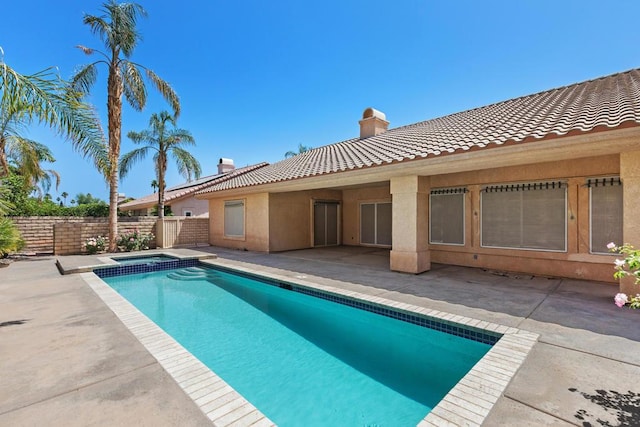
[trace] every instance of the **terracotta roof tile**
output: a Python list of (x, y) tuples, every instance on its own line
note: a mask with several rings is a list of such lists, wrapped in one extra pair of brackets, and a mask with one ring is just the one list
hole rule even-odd
[[(170, 188), (165, 191), (165, 203), (173, 201), (177, 199), (192, 195), (208, 186), (222, 183), (228, 180), (237, 178), (247, 173), (269, 165), (265, 162), (257, 164), (235, 169), (227, 173), (214, 175), (207, 177), (201, 178), (193, 183), (193, 185), (188, 186), (189, 183), (183, 184)], [(128, 210), (139, 209), (151, 205), (157, 204), (158, 197), (157, 192), (131, 201), (120, 205), (120, 209)]]
[(481, 148), (508, 143), (520, 143), (549, 137), (566, 135), (570, 132), (590, 132), (597, 128), (615, 128), (626, 122), (640, 123), (640, 69), (629, 71), (494, 104), (389, 130), (381, 134), (364, 139), (356, 138), (317, 148), (231, 179), (208, 186), (199, 193), (204, 193), (270, 183), (387, 164), (417, 158), (435, 157), (447, 153), (463, 152), (473, 148)]

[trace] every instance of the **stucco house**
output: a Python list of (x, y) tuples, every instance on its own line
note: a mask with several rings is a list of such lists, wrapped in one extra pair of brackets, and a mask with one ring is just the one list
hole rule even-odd
[[(268, 163), (262, 163), (240, 168), (236, 168), (232, 159), (220, 158), (217, 168), (217, 174), (207, 176), (188, 182), (165, 189), (164, 200), (165, 206), (170, 206), (173, 215), (191, 217), (209, 217), (208, 202), (194, 197), (196, 192), (206, 187), (243, 174), (255, 169), (266, 166)], [(123, 212), (126, 212), (133, 216), (150, 216), (157, 207), (158, 201), (158, 193), (154, 193), (119, 205), (119, 209)]]
[(609, 241), (640, 243), (640, 72), (636, 69), (389, 130), (385, 114), (368, 107), (361, 118), (359, 137), (318, 148), (204, 188), (195, 196), (209, 201), (211, 245), (269, 252), (334, 245), (361, 245), (390, 248), (390, 270), (417, 273), (429, 270), (432, 262), (553, 276), (612, 281), (612, 256), (605, 247)]

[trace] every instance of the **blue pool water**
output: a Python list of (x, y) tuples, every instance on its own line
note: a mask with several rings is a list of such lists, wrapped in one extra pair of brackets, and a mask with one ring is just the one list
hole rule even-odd
[(157, 263), (161, 262), (177, 260), (177, 258), (166, 255), (143, 255), (141, 256), (121, 257), (117, 257), (111, 258), (115, 261), (122, 265), (131, 265), (149, 263)]
[(489, 349), (489, 345), (277, 287), (217, 270), (192, 267), (183, 269), (110, 277), (103, 279), (192, 353), (279, 426), (415, 426)]

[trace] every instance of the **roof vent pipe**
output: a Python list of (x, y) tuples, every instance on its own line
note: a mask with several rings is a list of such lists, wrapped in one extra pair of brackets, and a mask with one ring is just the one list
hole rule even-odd
[(360, 127), (360, 139), (363, 139), (383, 133), (387, 131), (389, 123), (386, 118), (385, 114), (373, 108), (366, 108), (363, 113), (362, 120), (359, 121)]
[(219, 159), (218, 170), (218, 174), (223, 174), (231, 171), (235, 169), (234, 163), (232, 159), (222, 158)]

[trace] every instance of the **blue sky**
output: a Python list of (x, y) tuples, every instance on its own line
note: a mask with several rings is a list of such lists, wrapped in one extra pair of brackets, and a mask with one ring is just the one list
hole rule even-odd
[[(640, 1), (545, 0), (529, 1), (359, 1), (240, 1), (196, 0), (176, 2), (140, 1), (149, 14), (139, 25), (143, 38), (131, 59), (148, 67), (170, 83), (181, 97), (182, 113), (177, 125), (192, 132), (198, 144), (190, 150), (201, 161), (204, 175), (215, 173), (219, 157), (232, 158), (237, 166), (282, 160), (284, 153), (301, 145), (317, 147), (357, 136), (359, 119), (366, 106), (383, 111), (395, 127), (638, 67)], [(29, 0), (3, 2), (0, 41), (6, 63), (25, 75), (55, 65), (63, 78), (69, 78), (76, 67), (92, 60), (73, 46), (80, 44), (102, 50), (101, 41), (81, 22), (84, 14), (99, 14), (101, 2), (89, 0)], [(58, 161), (50, 166), (62, 175), (60, 190), (51, 189), (53, 197), (66, 190), (72, 197), (81, 191), (108, 200), (108, 187), (92, 165), (49, 130), (33, 126), (28, 136), (49, 145)], [(134, 148), (125, 133), (146, 129), (150, 115), (169, 107), (149, 87), (150, 99), (143, 113), (124, 108), (122, 154)], [(120, 184), (120, 192), (136, 198), (152, 192), (153, 166), (149, 160), (140, 164)], [(90, 100), (96, 106), (106, 130), (106, 68), (101, 69)], [(167, 175), (168, 186), (184, 182), (172, 164)]]

